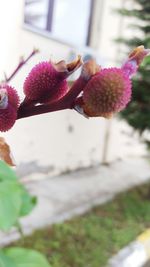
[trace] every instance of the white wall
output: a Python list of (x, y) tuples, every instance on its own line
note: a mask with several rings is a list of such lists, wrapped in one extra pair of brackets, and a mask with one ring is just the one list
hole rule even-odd
[[(14, 156), (18, 165), (22, 163), (28, 165), (31, 161), (35, 161), (37, 165), (51, 166), (54, 172), (58, 172), (99, 163), (103, 159), (104, 138), (108, 123), (104, 118), (92, 119), (88, 120), (82, 117), (78, 114), (72, 111), (63, 111), (51, 114), (43, 115), (17, 121), (16, 125), (5, 135), (9, 144), (11, 145)], [(14, 1), (6, 0), (1, 3), (0, 14), (0, 32), (1, 36), (0, 51), (0, 69), (2, 77), (4, 69), (8, 74), (13, 70), (17, 63), (20, 55), (28, 55), (34, 46), (41, 50), (40, 54), (36, 56), (22, 70), (11, 83), (14, 86), (18, 89), (20, 95), (22, 96), (22, 87), (24, 79), (26, 75), (34, 64), (42, 60), (48, 59), (52, 57), (55, 61), (63, 58), (67, 58), (70, 51), (70, 47), (64, 45), (30, 32), (23, 29), (23, 6), (24, 0)], [(118, 19), (113, 16), (111, 12), (109, 3), (115, 2), (115, 6), (119, 6), (122, 0), (109, 1), (111, 0), (105, 0), (103, 4), (104, 12), (102, 12), (101, 26), (95, 28), (96, 33), (93, 37), (93, 47), (98, 49), (101, 55), (107, 55), (106, 60), (108, 65), (115, 61), (117, 48), (112, 42), (112, 38), (116, 36), (118, 32)], [(116, 136), (111, 134), (110, 150), (108, 152), (108, 159), (113, 160), (121, 156), (123, 157), (129, 153), (124, 153), (124, 144), (120, 141), (119, 142), (119, 149), (116, 150), (116, 145), (121, 138), (116, 140)], [(114, 129), (119, 133), (120, 124), (112, 122), (111, 129), (112, 133)], [(113, 22), (113, 31), (109, 29)], [(102, 0), (97, 1), (102, 5)], [(95, 39), (97, 35), (98, 40)]]

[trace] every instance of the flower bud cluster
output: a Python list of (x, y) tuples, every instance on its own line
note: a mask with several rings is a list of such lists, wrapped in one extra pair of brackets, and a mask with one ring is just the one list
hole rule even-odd
[[(26, 78), (23, 87), (25, 98), (19, 107), (19, 98), (16, 90), (7, 84), (2, 84), (0, 87), (0, 131), (7, 131), (15, 124), (16, 119), (40, 114), (53, 111), (65, 109), (74, 109), (81, 113), (87, 117), (103, 117), (108, 118), (125, 108), (131, 99), (132, 89), (131, 77), (137, 72), (139, 66), (143, 60), (150, 52), (150, 50), (141, 46), (136, 48), (130, 53), (128, 58), (120, 68), (113, 67), (111, 68), (102, 68), (93, 60), (83, 63), (79, 55), (76, 60), (68, 64), (64, 60), (57, 63), (49, 62), (42, 62), (33, 67)], [(82, 64), (83, 66), (80, 76), (73, 84), (71, 88), (69, 87), (67, 79), (72, 73), (78, 69)]]

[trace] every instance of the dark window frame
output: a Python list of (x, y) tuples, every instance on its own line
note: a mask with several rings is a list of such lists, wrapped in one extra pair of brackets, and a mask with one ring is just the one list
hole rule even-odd
[(55, 0), (49, 0), (48, 5), (48, 11), (46, 23), (46, 31), (51, 32), (52, 28), (53, 13), (54, 8)]

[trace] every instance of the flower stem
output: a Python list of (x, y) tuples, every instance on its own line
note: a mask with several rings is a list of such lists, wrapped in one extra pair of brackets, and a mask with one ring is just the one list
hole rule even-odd
[(11, 75), (8, 77), (7, 77), (5, 73), (5, 81), (4, 79), (3, 83), (7, 83), (11, 81), (20, 69), (32, 58), (35, 54), (39, 52), (38, 49), (34, 49), (31, 53), (25, 60), (22, 58), (21, 59), (18, 65)]
[(17, 119), (38, 115), (51, 112), (67, 109), (73, 109), (75, 100), (77, 97), (81, 92), (85, 86), (87, 82), (87, 80), (83, 78), (85, 77), (80, 76), (74, 83), (67, 94), (62, 98), (59, 101), (47, 104), (35, 105), (31, 105), (31, 102), (28, 106), (26, 102), (24, 105), (24, 101), (20, 106), (20, 107), (18, 111), (18, 117)]

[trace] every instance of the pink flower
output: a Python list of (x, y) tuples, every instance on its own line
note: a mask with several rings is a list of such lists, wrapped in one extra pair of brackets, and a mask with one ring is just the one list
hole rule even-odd
[(91, 117), (94, 116), (100, 116), (107, 117), (111, 116), (111, 114), (119, 111), (123, 109), (131, 99), (131, 84), (130, 80), (127, 75), (125, 75), (123, 71), (121, 69), (117, 68), (109, 68), (107, 69), (103, 69), (92, 77), (85, 87), (83, 91), (83, 107), (85, 114)]
[(17, 118), (17, 112), (19, 104), (19, 98), (17, 93), (15, 89), (10, 86), (6, 84), (7, 85), (2, 85), (0, 89), (0, 131), (4, 132), (9, 130), (14, 124)]
[(26, 79), (24, 83), (24, 92), (26, 96), (26, 99), (32, 100), (41, 103), (47, 103), (56, 101), (63, 97), (68, 91), (69, 89), (66, 79), (66, 78), (82, 64), (81, 59), (79, 56), (75, 61), (69, 64), (66, 64), (64, 60), (59, 62), (60, 63), (54, 64), (51, 62), (43, 62), (36, 65), (31, 71)]

